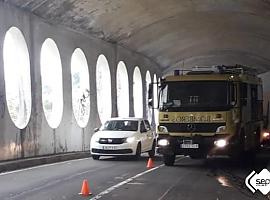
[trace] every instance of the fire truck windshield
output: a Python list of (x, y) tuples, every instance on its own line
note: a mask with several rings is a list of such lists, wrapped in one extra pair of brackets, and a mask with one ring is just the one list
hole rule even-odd
[(228, 109), (235, 104), (236, 95), (235, 88), (231, 82), (221, 81), (179, 81), (177, 82), (167, 82), (163, 83), (160, 89), (159, 104), (160, 109), (164, 111), (201, 111), (224, 110)]

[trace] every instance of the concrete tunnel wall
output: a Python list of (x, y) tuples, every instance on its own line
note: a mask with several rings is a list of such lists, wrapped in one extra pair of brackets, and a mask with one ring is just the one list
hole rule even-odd
[[(160, 69), (158, 65), (147, 58), (135, 52), (133, 52), (123, 47), (84, 35), (61, 26), (47, 24), (41, 19), (34, 15), (4, 3), (0, 2), (0, 104), (0, 160), (6, 160), (65, 152), (82, 151), (89, 151), (89, 142), (94, 128), (99, 127), (101, 123), (99, 117), (97, 107), (96, 82), (96, 62), (99, 55), (104, 54), (108, 61), (110, 67), (112, 92), (112, 116), (117, 116), (116, 77), (117, 64), (121, 60), (125, 62), (127, 69), (129, 82), (130, 116), (134, 116), (133, 103), (133, 71), (136, 66), (140, 67), (143, 85), (143, 115), (146, 116), (145, 101), (146, 86), (145, 85), (145, 76), (148, 69), (150, 71), (152, 80), (154, 74), (161, 75)], [(5, 93), (4, 68), (3, 59), (3, 43), (6, 31), (13, 25), (21, 30), (25, 38), (30, 56), (32, 104), (30, 120), (25, 129), (21, 130), (15, 126), (10, 117), (8, 111)], [(48, 124), (44, 114), (42, 106), (40, 64), (40, 54), (41, 46), (46, 38), (52, 38), (56, 43), (59, 50), (62, 64), (63, 86), (63, 99), (64, 103), (62, 120), (59, 126), (54, 130)], [(83, 129), (79, 127), (73, 115), (71, 87), (71, 67), (70, 65), (72, 53), (77, 47), (81, 48), (85, 54), (88, 63), (90, 83), (90, 117), (87, 126)], [(13, 58), (16, 59), (16, 54)]]

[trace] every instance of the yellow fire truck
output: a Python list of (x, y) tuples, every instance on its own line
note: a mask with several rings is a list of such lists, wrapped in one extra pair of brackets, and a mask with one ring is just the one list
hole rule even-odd
[[(159, 122), (157, 130), (158, 138), (157, 152), (163, 155), (165, 165), (170, 166), (174, 164), (176, 155), (188, 155), (192, 158), (204, 158), (208, 155), (228, 155), (230, 156), (239, 155), (244, 152), (255, 151), (259, 148), (261, 139), (261, 133), (263, 129), (263, 101), (262, 84), (261, 79), (256, 76), (256, 72), (250, 68), (243, 66), (238, 65), (234, 66), (197, 67), (190, 70), (176, 70), (174, 75), (165, 77), (159, 81), (159, 101), (158, 105), (159, 113)], [(151, 91), (148, 97), (152, 98)]]

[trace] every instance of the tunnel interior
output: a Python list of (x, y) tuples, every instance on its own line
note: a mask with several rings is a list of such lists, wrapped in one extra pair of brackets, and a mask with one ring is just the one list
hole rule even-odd
[(257, 70), (257, 74), (262, 78), (263, 82), (265, 106), (270, 98), (270, 57), (270, 0), (253, 0), (241, 1), (229, 0), (225, 2), (221, 0), (213, 1), (185, 0), (181, 1), (173, 0), (164, 1), (160, 0), (135, 1), (129, 0), (86, 1), (82, 0), (62, 0), (58, 1), (40, 0), (0, 0), (0, 117), (0, 160), (5, 160), (59, 153), (89, 150), (89, 144), (94, 128), (99, 127), (108, 117), (146, 117), (154, 126), (157, 122), (157, 112), (148, 108), (147, 96), (150, 82), (155, 82), (164, 75), (170, 74), (176, 69), (187, 69), (197, 66), (230, 65), (244, 65)]

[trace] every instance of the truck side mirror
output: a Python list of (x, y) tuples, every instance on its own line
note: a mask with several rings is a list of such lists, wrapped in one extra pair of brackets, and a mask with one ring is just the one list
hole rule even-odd
[(98, 132), (99, 130), (99, 128), (94, 128), (94, 132)]
[(151, 99), (148, 100), (148, 105), (149, 107), (153, 107), (153, 100)]
[(149, 107), (153, 107), (153, 83), (150, 83), (148, 89), (148, 105)]
[(148, 87), (148, 99), (152, 99), (153, 97), (153, 83), (150, 83)]

